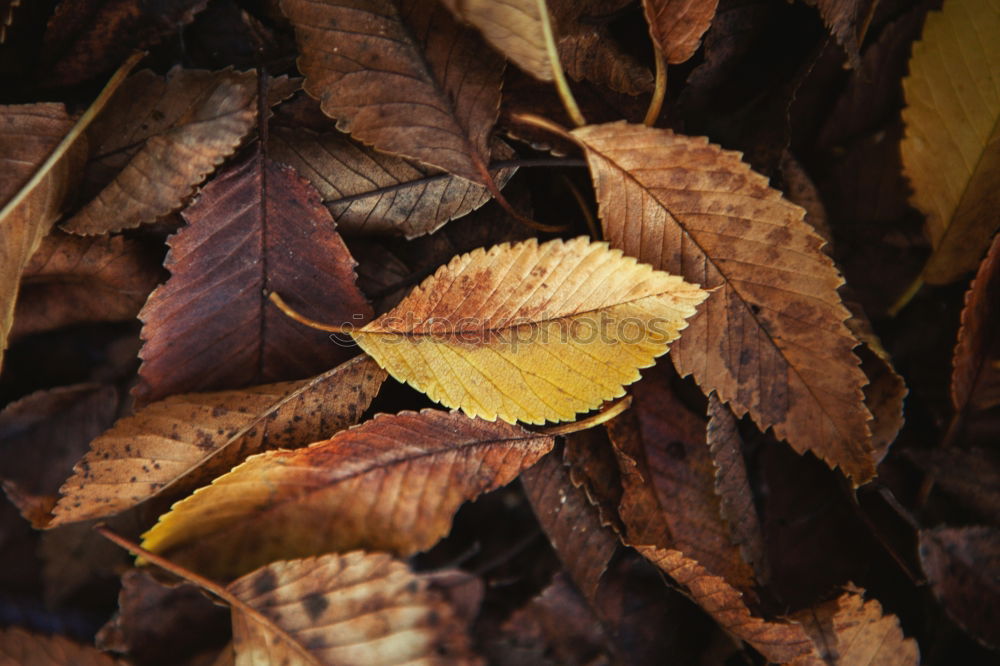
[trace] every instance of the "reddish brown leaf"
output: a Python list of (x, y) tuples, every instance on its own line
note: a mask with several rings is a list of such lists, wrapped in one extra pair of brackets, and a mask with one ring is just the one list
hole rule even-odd
[(1000, 646), (1000, 553), (1000, 530), (989, 527), (975, 527), (961, 528), (939, 527), (920, 531), (920, 553), (921, 563), (933, 591), (951, 618), (983, 644), (996, 649)]
[(993, 239), (989, 252), (980, 264), (976, 277), (965, 296), (965, 306), (962, 312), (957, 344), (954, 352), (951, 385), (952, 403), (957, 413), (962, 414), (969, 412), (988, 409), (1000, 404), (1000, 313), (997, 309), (997, 304), (1000, 300), (1000, 233)]
[(592, 428), (565, 436), (564, 462), (568, 465), (570, 478), (573, 485), (584, 490), (590, 503), (598, 507), (602, 523), (620, 534), (624, 531), (618, 512), (623, 490), (621, 478), (614, 450), (604, 430), (600, 428)]
[(241, 574), (274, 559), (364, 547), (407, 555), (430, 547), (447, 532), (459, 504), (509, 482), (551, 449), (553, 439), (501, 422), (494, 423), (436, 410), (379, 416), (329, 439), (295, 451), (279, 450), (257, 455), (176, 505), (145, 536), (144, 547), (192, 568), (218, 578)]
[(62, 636), (43, 636), (15, 627), (0, 630), (0, 666), (65, 666), (69, 664), (76, 666), (114, 666), (120, 663), (92, 647), (76, 643)]
[(662, 51), (668, 63), (675, 64), (684, 62), (691, 58), (700, 45), (702, 36), (711, 24), (715, 14), (718, 0), (643, 0), (643, 6), (652, 37)]
[(119, 236), (80, 238), (56, 231), (44, 239), (24, 271), (11, 334), (11, 338), (82, 323), (105, 321), (126, 321), (136, 317), (150, 293), (163, 277), (159, 259), (144, 243)]
[(278, 292), (295, 307), (320, 321), (362, 323), (371, 316), (371, 310), (355, 283), (354, 262), (314, 189), (289, 167), (276, 164), (258, 153), (226, 170), (202, 191), (197, 201), (183, 213), (188, 225), (169, 240), (171, 250), (166, 265), (173, 276), (153, 293), (139, 317), (144, 321), (141, 378), (135, 396), (145, 404), (175, 393), (244, 386), (257, 383), (304, 377), (328, 369), (350, 354), (326, 334), (306, 328), (289, 319), (267, 301), (267, 293)]
[(154, 497), (166, 494), (174, 496), (193, 490), (240, 463), (249, 455), (280, 447), (293, 448), (317, 441), (358, 422), (387, 375), (369, 357), (360, 356), (312, 379), (259, 386), (247, 390), (174, 396), (139, 410), (136, 414), (119, 420), (112, 428), (91, 443), (89, 453), (75, 466), (75, 473), (61, 488), (62, 497), (56, 509), (52, 526), (113, 515)]
[[(269, 153), (274, 159), (291, 165), (314, 185), (344, 234), (393, 234), (412, 238), (433, 232), (449, 221), (467, 214), (490, 200), (491, 196), (485, 187), (416, 162), (378, 151), (353, 141), (346, 135), (338, 133), (315, 135), (309, 131), (278, 128), (270, 133)], [(516, 170), (509, 168), (492, 172), (498, 187), (503, 187)], [(498, 141), (493, 153), (501, 159), (512, 157), (514, 152)]]
[(750, 170), (737, 153), (722, 150), (703, 139), (680, 136), (668, 131), (617, 123), (573, 130), (585, 147), (596, 187), (605, 231), (611, 244), (644, 262), (714, 290), (670, 355), (683, 375), (692, 374), (705, 391), (715, 390), (739, 417), (748, 412), (762, 428), (772, 427), (799, 452), (811, 450), (833, 467), (839, 467), (859, 485), (875, 474), (868, 412), (863, 403), (862, 387), (867, 381), (852, 350), (857, 341), (843, 322), (849, 317), (836, 290), (844, 281), (823, 251), (821, 238), (802, 220), (803, 212), (766, 185), (766, 179)]
[[(337, 120), (340, 129), (380, 150), (411, 158), (481, 184), (489, 184), (489, 137), (498, 116), (503, 62), (469, 30), (461, 27), (446, 9), (431, 0), (368, 0), (358, 3), (347, 0), (282, 0), (282, 7), (295, 28), (300, 50), (299, 69), (306, 75), (305, 91), (320, 100), (324, 113)], [(326, 48), (333, 42), (337, 49)]]
[(808, 4), (816, 6), (824, 23), (845, 51), (849, 63), (852, 68), (857, 68), (861, 66), (860, 48), (878, 0), (807, 0)]
[(679, 550), (703, 563), (707, 569), (740, 589), (751, 589), (754, 584), (753, 571), (743, 560), (731, 529), (722, 516), (722, 506), (715, 492), (715, 471), (706, 441), (704, 420), (687, 409), (670, 388), (670, 373), (656, 366), (632, 389), (633, 405), (631, 410), (606, 425), (619, 457), (623, 488), (620, 514), (626, 527), (625, 542), (635, 546), (646, 545)]

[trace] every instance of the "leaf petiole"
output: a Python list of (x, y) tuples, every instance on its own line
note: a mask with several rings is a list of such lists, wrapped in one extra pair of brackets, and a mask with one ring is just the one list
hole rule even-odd
[(284, 301), (280, 295), (275, 292), (271, 292), (268, 298), (281, 312), (290, 318), (304, 325), (317, 330), (333, 333), (349, 334), (356, 329), (353, 324), (343, 325), (333, 325), (327, 324), (308, 318), (294, 310)]

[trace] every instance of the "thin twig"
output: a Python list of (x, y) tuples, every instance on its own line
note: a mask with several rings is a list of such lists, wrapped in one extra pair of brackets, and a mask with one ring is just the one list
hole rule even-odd
[(611, 420), (619, 415), (631, 406), (632, 400), (632, 396), (626, 396), (605, 409), (589, 417), (570, 423), (562, 424), (542, 429), (536, 432), (550, 436), (570, 434), (595, 427)]
[(325, 332), (345, 334), (351, 334), (355, 329), (354, 324), (338, 325), (330, 325), (308, 318), (291, 308), (277, 292), (271, 292), (268, 297), (271, 302), (283, 313), (290, 318), (308, 327)]

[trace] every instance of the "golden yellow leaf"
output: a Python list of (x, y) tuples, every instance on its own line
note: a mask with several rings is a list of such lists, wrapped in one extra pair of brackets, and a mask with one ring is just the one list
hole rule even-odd
[(540, 245), (534, 240), (482, 249), (456, 257), (419, 286), (393, 310), (352, 333), (356, 342), (398, 380), (404, 381), (445, 406), (462, 409), (468, 416), (534, 423), (573, 420), (578, 414), (624, 394), (624, 386), (639, 379), (638, 369), (649, 366), (668, 349), (707, 294), (694, 285), (640, 263), (616, 250), (582, 237), (570, 241), (554, 240)]
[(934, 250), (923, 272), (923, 280), (934, 285), (950, 282), (975, 269), (1000, 221), (1000, 88), (1000, 0), (945, 0), (943, 11), (928, 13), (921, 41), (914, 43), (907, 78), (902, 81), (907, 105), (902, 114), (907, 129), (901, 147), (905, 172), (913, 190), (912, 203), (927, 216), (926, 229)]

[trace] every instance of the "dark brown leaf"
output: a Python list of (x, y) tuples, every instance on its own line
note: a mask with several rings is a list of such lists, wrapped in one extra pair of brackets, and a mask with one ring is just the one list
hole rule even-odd
[(652, 39), (658, 44), (669, 64), (676, 64), (684, 62), (691, 58), (700, 45), (702, 36), (710, 26), (715, 15), (718, 0), (642, 0)]
[(961, 325), (953, 358), (953, 370), (951, 384), (951, 395), (954, 408), (959, 415), (1000, 405), (1000, 311), (996, 308), (1000, 300), (1000, 233), (994, 237), (988, 253), (981, 263), (975, 278), (965, 296), (965, 305), (961, 317)]
[(62, 636), (41, 636), (16, 627), (0, 630), (0, 666), (65, 666), (69, 664), (76, 666), (115, 666), (119, 662), (91, 647), (74, 642)]
[(560, 36), (558, 43), (558, 51), (560, 60), (567, 73), (576, 80), (584, 80), (605, 86), (617, 92), (634, 96), (651, 91), (653, 87), (653, 76), (649, 69), (623, 50), (606, 31), (590, 26)]
[(849, 63), (852, 68), (859, 68), (861, 65), (860, 48), (878, 0), (807, 0), (809, 4), (816, 6), (824, 23), (845, 51)]
[(936, 485), (978, 513), (985, 520), (1000, 518), (1000, 493), (995, 492), (1000, 486), (1000, 454), (993, 445), (965, 450), (955, 447), (926, 450), (907, 449), (902, 454), (931, 477)]
[(569, 475), (573, 485), (584, 490), (590, 503), (598, 507), (602, 523), (620, 534), (624, 531), (618, 512), (623, 490), (621, 478), (615, 453), (605, 431), (600, 428), (592, 428), (567, 435), (564, 441), (564, 461), (569, 468)]

